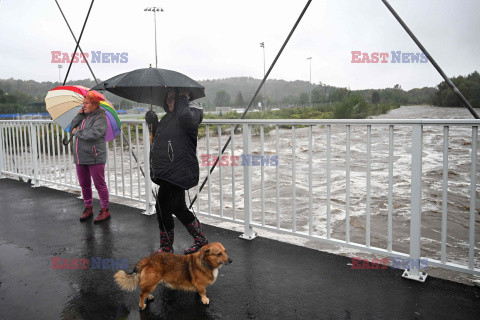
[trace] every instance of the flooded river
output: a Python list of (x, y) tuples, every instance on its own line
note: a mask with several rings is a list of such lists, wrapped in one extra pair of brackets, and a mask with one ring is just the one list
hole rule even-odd
[[(350, 241), (362, 244), (366, 244), (367, 180), (367, 126), (352, 126), (350, 136), (350, 153), (349, 206), (347, 206), (346, 125), (331, 125), (330, 207), (327, 200), (327, 130), (325, 126), (314, 126), (312, 133), (312, 173), (309, 172), (309, 144), (307, 127), (295, 129), (295, 148), (293, 148), (292, 129), (279, 129), (278, 153), (275, 144), (276, 140), (275, 129), (266, 133), (264, 140), (264, 156), (277, 156), (279, 173), (277, 182), (277, 166), (252, 166), (252, 185), (253, 221), (276, 228), (278, 212), (280, 228), (308, 233), (311, 209), (313, 234), (327, 236), (327, 211), (331, 214), (332, 237), (345, 240), (346, 210), (350, 215)], [(451, 126), (449, 132), (448, 212), (447, 225), (447, 261), (468, 263), (468, 230), (470, 211), (470, 199), (472, 132), (471, 127)], [(424, 126), (422, 176), (422, 256), (440, 260), (443, 176), (443, 126)], [(392, 250), (409, 253), (409, 230), (411, 183), (411, 125), (394, 126), (393, 145), (393, 200), (391, 205), (393, 225), (392, 240)], [(371, 220), (371, 245), (387, 249), (388, 245), (387, 226), (389, 206), (388, 199), (389, 164), (389, 125), (373, 125), (371, 135), (371, 200), (370, 204)], [(221, 180), (219, 167), (211, 174), (210, 196), (206, 187), (200, 195), (200, 210), (229, 217), (243, 218), (243, 166), (221, 166)], [(440, 108), (429, 106), (409, 106), (393, 110), (374, 119), (473, 119), (466, 108)], [(240, 134), (234, 137), (234, 155), (242, 157), (243, 152), (243, 142)], [(257, 135), (252, 138), (252, 155), (261, 155), (261, 138)], [(210, 136), (209, 154), (218, 155), (218, 136)], [(480, 248), (480, 225), (477, 217), (476, 228), (476, 257)], [(206, 141), (201, 138), (198, 151), (199, 155), (207, 154)], [(206, 175), (208, 166), (201, 166), (201, 182)], [(312, 185), (312, 201), (309, 196), (310, 176)], [(229, 136), (222, 136), (221, 146)], [(230, 145), (226, 154), (232, 155)], [(213, 125), (210, 131), (218, 132)]]

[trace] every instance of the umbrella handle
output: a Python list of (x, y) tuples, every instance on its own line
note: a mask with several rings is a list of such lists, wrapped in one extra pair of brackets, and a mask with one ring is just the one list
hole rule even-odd
[[(149, 124), (150, 138), (150, 145), (152, 148), (153, 140), (153, 134), (151, 126)], [(150, 111), (154, 110), (153, 109), (153, 105), (151, 103), (150, 107)], [(152, 91), (152, 87), (150, 87), (150, 97), (151, 99)]]
[(153, 134), (152, 127), (149, 123), (148, 126), (148, 127), (150, 135), (150, 147), (152, 147), (153, 141)]
[(72, 134), (68, 140), (67, 141), (67, 136), (64, 137), (62, 141), (63, 145), (66, 146), (68, 145), (73, 138), (73, 136)]

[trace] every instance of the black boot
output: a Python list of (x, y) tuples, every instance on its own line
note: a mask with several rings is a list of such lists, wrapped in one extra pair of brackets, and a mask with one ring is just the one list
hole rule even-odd
[(173, 247), (174, 237), (174, 229), (170, 229), (172, 230), (166, 232), (161, 230), (160, 231), (160, 248), (157, 252), (164, 253), (169, 253), (167, 252), (173, 253), (174, 251)]
[(186, 249), (185, 250), (185, 255), (189, 254), (194, 253), (200, 250), (200, 248), (209, 243), (204, 233), (202, 225), (199, 221), (195, 218), (193, 222), (187, 225), (186, 226), (187, 229), (190, 235), (194, 238), (194, 242), (192, 246), (190, 248)]

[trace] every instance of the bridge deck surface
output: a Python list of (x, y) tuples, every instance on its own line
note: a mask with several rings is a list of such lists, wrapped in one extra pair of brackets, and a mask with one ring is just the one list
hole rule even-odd
[[(52, 269), (52, 256), (70, 260), (77, 258), (128, 259), (128, 270), (158, 246), (158, 224), (155, 216), (143, 216), (138, 209), (111, 203), (112, 220), (95, 226), (92, 220), (81, 224), (78, 219), (83, 209), (83, 202), (73, 194), (43, 187), (33, 188), (22, 182), (9, 179), (0, 179), (0, 319), (261, 319), (477, 319), (480, 314), (480, 288), (430, 277), (424, 284), (401, 278), (401, 270), (352, 270), (348, 264), (351, 260), (344, 257), (259, 237), (252, 241), (241, 240), (238, 232), (221, 229), (210, 225), (205, 226), (210, 242), (219, 241), (226, 247), (233, 263), (221, 269), (217, 282), (206, 290), (211, 302), (209, 307), (204, 307), (196, 293), (174, 291), (160, 286), (154, 292), (156, 299), (141, 313), (138, 308), (139, 292), (122, 292), (113, 281), (114, 269), (91, 269), (91, 262), (86, 269)], [(191, 238), (177, 220), (175, 249), (178, 253), (191, 244)], [(99, 208), (99, 201), (94, 199), (94, 208)]]

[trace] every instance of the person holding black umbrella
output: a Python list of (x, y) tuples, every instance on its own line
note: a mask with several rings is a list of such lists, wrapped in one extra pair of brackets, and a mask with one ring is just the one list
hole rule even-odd
[(195, 216), (187, 207), (185, 200), (185, 191), (197, 185), (199, 180), (199, 165), (196, 152), (197, 144), (198, 127), (203, 119), (203, 111), (189, 106), (190, 92), (186, 89), (169, 89), (163, 106), (166, 113), (159, 122), (158, 116), (151, 110), (146, 113), (146, 121), (153, 133), (153, 137), (150, 155), (151, 177), (152, 181), (160, 186), (156, 202), (156, 209), (160, 232), (160, 247), (159, 252), (173, 252), (174, 232), (174, 225), (173, 214), (180, 220), (194, 239), (194, 244), (183, 253), (188, 254), (197, 252), (200, 248), (208, 243), (202, 225)]

